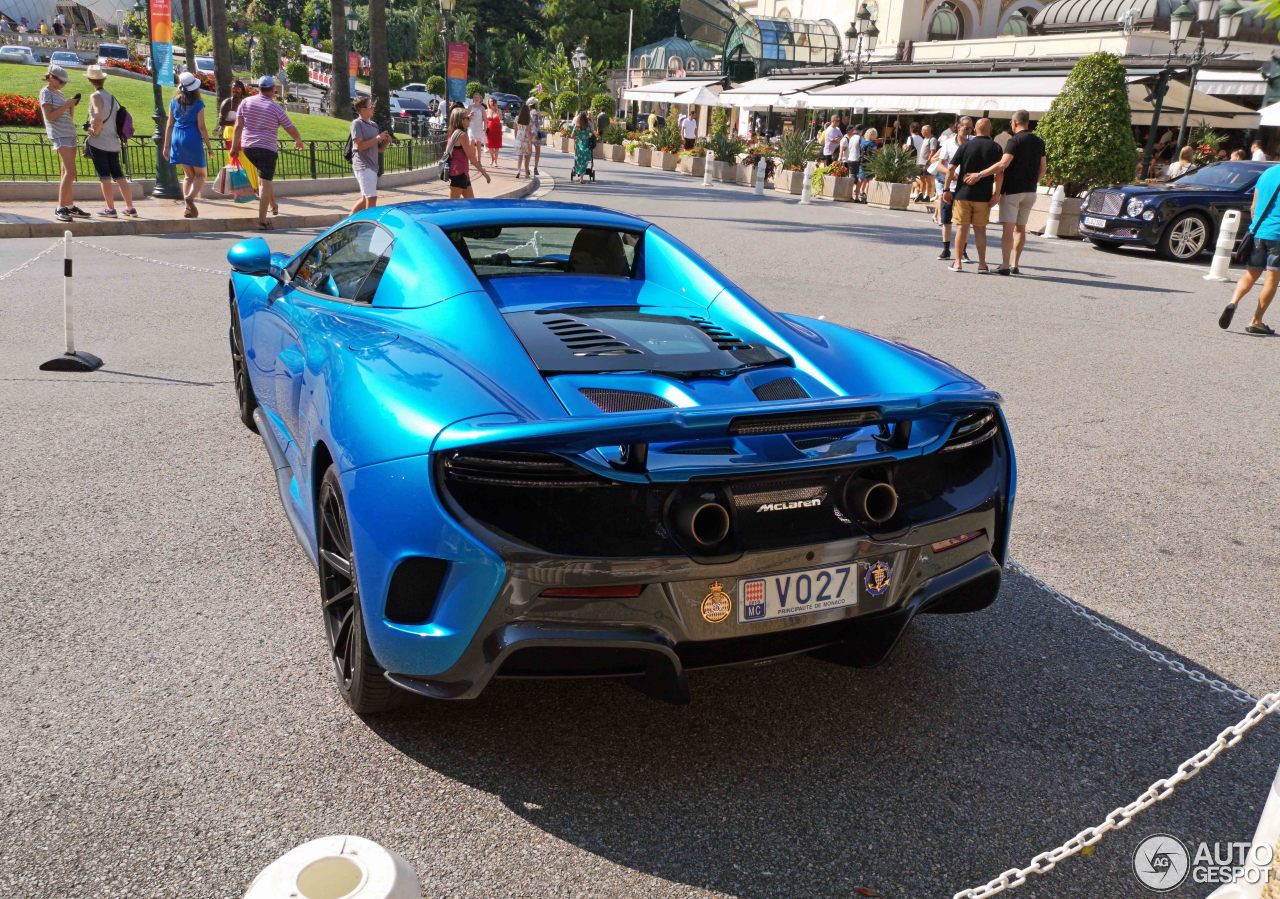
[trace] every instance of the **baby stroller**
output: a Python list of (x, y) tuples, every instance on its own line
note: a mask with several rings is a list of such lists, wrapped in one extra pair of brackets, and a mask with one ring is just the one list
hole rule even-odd
[(597, 135), (593, 133), (588, 137), (589, 153), (584, 164), (575, 158), (575, 163), (570, 177), (571, 181), (576, 179), (581, 183), (585, 183), (589, 177), (593, 184), (596, 179), (594, 168), (594, 151), (597, 145)]

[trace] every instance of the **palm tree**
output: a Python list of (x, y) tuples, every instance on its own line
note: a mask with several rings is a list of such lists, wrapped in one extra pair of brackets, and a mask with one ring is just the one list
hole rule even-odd
[(332, 62), (330, 93), (330, 113), (333, 117), (346, 120), (351, 117), (351, 104), (353, 99), (350, 95), (348, 69), (348, 48), (344, 0), (331, 0), (330, 5), (331, 20)]
[(186, 67), (188, 71), (195, 72), (194, 45), (193, 31), (192, 8), (191, 0), (182, 0), (183, 39)]
[(370, 0), (368, 8), (369, 52), (371, 68), (370, 88), (375, 106), (375, 118), (384, 130), (391, 131), (389, 73), (389, 65), (386, 45), (387, 40), (386, 0)]
[(225, 3), (215, 1), (210, 4), (210, 18), (215, 66), (215, 77), (219, 103), (231, 95), (232, 63)]

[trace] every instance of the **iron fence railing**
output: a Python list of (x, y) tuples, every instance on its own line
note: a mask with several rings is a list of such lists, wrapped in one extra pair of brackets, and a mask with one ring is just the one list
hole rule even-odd
[[(57, 181), (60, 174), (59, 160), (48, 139), (40, 132), (0, 130), (0, 181)], [(351, 164), (344, 158), (345, 140), (303, 140), (303, 150), (295, 150), (291, 140), (282, 140), (275, 180), (311, 180), (351, 177)], [(438, 162), (444, 147), (443, 136), (433, 134), (423, 138), (398, 138), (389, 145), (383, 156), (384, 174), (424, 169)], [(134, 137), (125, 143), (121, 156), (122, 167), (130, 180), (155, 179), (156, 146), (150, 137)], [(229, 155), (222, 140), (216, 140), (207, 148), (208, 168), (211, 177), (226, 163)], [(79, 157), (77, 161), (77, 181), (97, 181), (90, 159)]]

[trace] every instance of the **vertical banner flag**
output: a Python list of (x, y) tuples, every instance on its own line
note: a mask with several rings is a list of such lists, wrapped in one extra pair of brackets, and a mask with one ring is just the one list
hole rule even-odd
[(354, 52), (349, 52), (348, 57), (348, 67), (349, 93), (353, 101), (357, 98), (357, 77), (359, 73), (360, 65), (360, 55)]
[[(149, 0), (151, 17), (151, 58), (152, 68), (156, 75), (157, 82), (162, 86), (171, 86), (175, 83), (172, 35), (171, 0)], [(193, 65), (193, 61), (188, 61), (189, 66)]]
[(448, 84), (447, 95), (448, 100), (465, 101), (468, 64), (468, 44), (464, 42), (449, 42), (447, 52), (447, 67), (446, 71)]

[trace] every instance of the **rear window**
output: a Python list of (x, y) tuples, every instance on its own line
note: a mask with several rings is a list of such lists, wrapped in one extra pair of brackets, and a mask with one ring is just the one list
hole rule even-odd
[(413, 98), (395, 97), (400, 108), (405, 109), (426, 110), (428, 105), (422, 100)]
[(466, 228), (447, 231), (451, 243), (478, 275), (484, 277), (531, 274), (585, 274), (622, 277), (632, 277), (642, 233), (612, 229), (570, 226), (517, 225)]
[(128, 50), (124, 46), (116, 45), (107, 45), (106, 44), (98, 46), (98, 55), (105, 58), (128, 59)]

